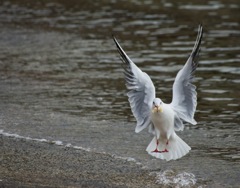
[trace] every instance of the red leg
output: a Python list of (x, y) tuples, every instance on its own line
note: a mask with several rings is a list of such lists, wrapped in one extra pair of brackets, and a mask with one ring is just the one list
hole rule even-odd
[[(156, 146), (156, 149), (153, 151), (152, 152), (159, 153), (163, 153), (170, 152), (166, 149), (162, 151), (159, 151)], [(159, 140), (157, 138), (156, 143), (158, 147), (159, 144)], [(169, 143), (169, 141), (167, 139), (166, 145), (170, 144)]]
[(151, 151), (156, 153), (160, 152), (157, 148), (153, 151)]
[(159, 153), (163, 153), (170, 152), (166, 149), (162, 151), (159, 151), (157, 148), (153, 151), (152, 152)]
[(166, 149), (162, 151), (163, 153), (168, 152), (168, 150)]
[(159, 145), (159, 141), (160, 140), (156, 139), (156, 143), (157, 145), (155, 150), (151, 152), (155, 152), (156, 153), (160, 151), (158, 150), (157, 147)]

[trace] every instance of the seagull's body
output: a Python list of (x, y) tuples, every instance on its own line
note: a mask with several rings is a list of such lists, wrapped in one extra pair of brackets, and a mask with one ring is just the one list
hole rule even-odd
[(178, 73), (173, 85), (173, 93), (172, 102), (169, 104), (164, 103), (160, 98), (156, 98), (155, 93), (155, 88), (150, 78), (146, 73), (141, 71), (131, 60), (123, 50), (115, 38), (113, 38), (125, 65), (125, 71), (124, 71), (127, 89), (130, 91), (127, 93), (132, 112), (137, 121), (137, 125), (135, 129), (137, 133), (143, 130), (144, 128), (149, 127), (149, 132), (155, 135), (154, 137), (148, 146), (146, 150), (152, 156), (169, 161), (170, 160), (175, 160), (187, 154), (191, 149), (174, 131), (179, 131), (184, 129), (183, 121), (188, 122), (195, 125), (194, 115), (197, 103), (196, 92), (196, 88), (192, 83), (194, 76), (194, 74), (198, 64), (196, 58), (198, 54), (202, 37), (202, 25), (199, 26), (198, 35), (194, 47), (191, 54), (183, 68)]

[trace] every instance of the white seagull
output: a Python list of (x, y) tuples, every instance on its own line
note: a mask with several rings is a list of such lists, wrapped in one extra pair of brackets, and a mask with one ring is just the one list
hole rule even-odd
[(197, 97), (196, 86), (192, 84), (195, 72), (198, 65), (197, 57), (198, 55), (202, 38), (203, 32), (202, 26), (200, 24), (199, 26), (197, 38), (191, 54), (183, 68), (179, 71), (173, 85), (173, 91), (172, 102), (169, 104), (164, 103), (160, 98), (156, 98), (155, 92), (155, 88), (152, 81), (148, 75), (140, 70), (131, 60), (124, 51), (114, 36), (113, 38), (124, 64), (124, 70), (126, 86), (129, 91), (127, 94), (133, 115), (136, 119), (137, 123), (135, 130), (136, 134), (148, 127), (150, 133), (154, 134), (154, 137), (148, 146), (146, 150), (149, 154), (157, 158), (168, 160), (175, 160), (180, 158), (187, 154), (191, 149), (174, 131), (181, 131), (185, 128), (183, 122), (187, 122), (195, 125), (194, 115), (197, 103)]

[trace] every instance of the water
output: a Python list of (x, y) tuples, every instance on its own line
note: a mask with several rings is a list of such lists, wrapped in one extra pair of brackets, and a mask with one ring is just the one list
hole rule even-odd
[[(106, 152), (119, 157), (133, 159), (150, 169), (159, 177), (158, 183), (164, 182), (168, 185), (182, 186), (180, 179), (190, 181), (189, 185), (195, 184), (219, 187), (231, 186), (236, 187), (240, 184), (240, 138), (240, 113), (239, 109), (240, 83), (240, 26), (239, 1), (235, 0), (228, 1), (224, 0), (205, 2), (197, 1), (193, 3), (183, 0), (177, 2), (171, 1), (155, 1), (151, 0), (143, 1), (99, 1), (95, 2), (50, 0), (42, 2), (25, 1), (21, 2), (12, 0), (0, 3), (0, 104), (0, 125), (1, 133), (11, 134), (34, 139), (42, 139), (56, 141), (64, 145), (86, 148), (90, 151)], [(204, 36), (200, 56), (200, 65), (197, 71), (196, 83), (198, 94), (198, 104), (195, 118), (199, 124), (194, 126), (186, 124), (186, 129), (178, 134), (192, 147), (191, 153), (177, 161), (167, 162), (152, 158), (144, 151), (153, 137), (145, 131), (138, 134), (134, 134), (135, 122), (128, 104), (119, 56), (110, 35), (115, 35), (124, 49), (136, 64), (150, 75), (156, 87), (157, 94), (165, 102), (171, 102), (171, 88), (177, 72), (184, 64), (193, 46), (197, 33), (198, 23), (204, 24)]]

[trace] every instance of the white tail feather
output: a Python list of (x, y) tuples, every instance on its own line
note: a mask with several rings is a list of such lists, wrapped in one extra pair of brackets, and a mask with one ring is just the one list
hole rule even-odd
[[(187, 154), (191, 149), (178, 135), (174, 132), (171, 136), (168, 142), (168, 144), (166, 143), (159, 142), (158, 146), (157, 143), (156, 137), (154, 137), (148, 146), (146, 150), (149, 154), (157, 158), (164, 159), (168, 161), (171, 160), (175, 160), (180, 158)], [(157, 149), (159, 152), (154, 151)]]

